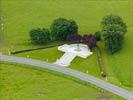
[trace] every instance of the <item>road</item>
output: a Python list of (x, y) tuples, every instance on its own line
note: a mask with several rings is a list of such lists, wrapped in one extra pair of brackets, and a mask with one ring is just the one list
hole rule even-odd
[(124, 89), (112, 84), (97, 78), (93, 76), (89, 75), (85, 73), (83, 73), (79, 71), (68, 68), (65, 68), (61, 66), (53, 64), (43, 61), (31, 59), (27, 58), (19, 57), (12, 56), (0, 55), (0, 61), (15, 63), (17, 63), (31, 65), (47, 69), (55, 71), (68, 75), (72, 76), (86, 82), (88, 82), (96, 86), (108, 91), (120, 96), (124, 98), (129, 100), (133, 100), (133, 94), (130, 92)]

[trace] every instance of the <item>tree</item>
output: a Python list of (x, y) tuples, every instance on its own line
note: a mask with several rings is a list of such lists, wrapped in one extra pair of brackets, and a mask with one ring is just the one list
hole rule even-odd
[(101, 33), (102, 32), (98, 31), (94, 33), (96, 34), (94, 35), (97, 41), (100, 41), (101, 39)]
[(51, 29), (52, 39), (55, 40), (66, 40), (68, 35), (73, 34), (77, 34), (78, 32), (78, 26), (75, 21), (71, 20), (68, 20), (63, 18), (59, 18), (55, 20), (54, 20), (50, 28)]
[(114, 53), (118, 51), (122, 48), (123, 40), (123, 32), (121, 30), (121, 26), (117, 25), (113, 24), (115, 25), (109, 25), (105, 27), (104, 28), (102, 32), (103, 32), (103, 36), (105, 44), (106, 50), (111, 53), (113, 54)]
[(127, 28), (126, 24), (120, 16), (114, 15), (108, 15), (104, 17), (101, 23), (104, 28), (105, 26), (114, 24), (118, 25), (122, 27), (121, 30), (124, 34), (127, 32)]
[(38, 29), (33, 29), (29, 32), (31, 40), (32, 43), (35, 44), (42, 44), (40, 45), (45, 44), (49, 42), (50, 42), (50, 33), (48, 29), (44, 29), (36, 28)]
[(121, 17), (114, 15), (107, 15), (109, 16), (105, 16), (102, 21), (101, 23), (102, 25), (102, 30), (105, 46), (107, 51), (113, 54), (114, 53), (120, 50), (122, 47), (124, 36), (127, 31), (127, 27), (125, 23), (123, 21)]
[(90, 35), (84, 35), (83, 38), (84, 43), (87, 44), (90, 49), (94, 48), (95, 46), (96, 48), (96, 40), (95, 35), (94, 37), (91, 33)]
[(73, 20), (69, 20), (70, 24), (70, 29), (69, 27), (70, 31), (69, 29), (70, 33), (75, 34), (73, 33), (78, 33), (78, 27), (77, 23)]

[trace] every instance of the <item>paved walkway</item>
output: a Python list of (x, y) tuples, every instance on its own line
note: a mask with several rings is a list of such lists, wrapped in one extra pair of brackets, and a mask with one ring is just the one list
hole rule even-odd
[(76, 56), (76, 54), (71, 53), (68, 52), (64, 53), (64, 54), (59, 60), (58, 58), (56, 62), (55, 63), (55, 64), (60, 65), (66, 67), (70, 65), (72, 61)]
[(23, 64), (26, 64), (36, 66), (47, 69), (63, 73), (64, 74), (72, 76), (86, 82), (88, 82), (101, 88), (113, 93), (122, 97), (129, 100), (133, 100), (133, 94), (130, 92), (124, 89), (117, 86), (104, 81), (99, 79), (95, 77), (81, 72), (68, 68), (61, 67), (58, 65), (51, 64), (43, 61), (30, 59), (29, 58), (25, 58), (19, 57), (9, 56), (1, 55), (0, 57), (0, 61), (11, 62)]
[(68, 67), (71, 63), (73, 59), (77, 56), (82, 58), (86, 58), (92, 54), (92, 52), (90, 52), (90, 50), (87, 45), (83, 44), (71, 44), (67, 45), (69, 44), (65, 44), (60, 46), (59, 45), (58, 50), (66, 53), (59, 59), (56, 59), (58, 60), (54, 63), (63, 67)]

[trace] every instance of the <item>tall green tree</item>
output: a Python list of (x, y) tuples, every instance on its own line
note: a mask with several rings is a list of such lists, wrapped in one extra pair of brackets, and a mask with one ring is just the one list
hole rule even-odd
[(50, 28), (51, 30), (52, 39), (55, 40), (66, 40), (68, 35), (73, 34), (77, 34), (78, 32), (78, 26), (74, 20), (68, 20), (64, 18), (59, 18), (55, 20), (54, 20)]
[(125, 23), (123, 21), (121, 17), (113, 15), (107, 15), (109, 16), (105, 16), (102, 21), (101, 23), (102, 25), (102, 32), (104, 40), (106, 50), (111, 53), (113, 54), (113, 53), (117, 52), (122, 48), (124, 36), (127, 31), (127, 27)]
[(123, 37), (125, 36), (121, 35), (124, 33), (121, 31), (121, 26), (113, 24), (114, 25), (111, 25), (105, 26), (103, 31), (101, 32), (103, 32), (103, 36), (105, 44), (106, 50), (111, 53), (113, 54), (114, 53), (118, 51), (122, 48), (123, 41)]
[(126, 33), (127, 32), (127, 28), (126, 24), (120, 16), (114, 15), (108, 15), (104, 17), (101, 23), (103, 27), (109, 25), (115, 24), (118, 25), (122, 27), (121, 30), (122, 31), (124, 32), (122, 33)]

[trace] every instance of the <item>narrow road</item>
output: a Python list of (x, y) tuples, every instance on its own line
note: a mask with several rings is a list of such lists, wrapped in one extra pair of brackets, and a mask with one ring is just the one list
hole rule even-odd
[(64, 54), (60, 59), (58, 59), (55, 63), (55, 64), (66, 67), (69, 66), (72, 61), (76, 56), (76, 54), (71, 53), (67, 52), (65, 53)]
[(65, 68), (58, 65), (50, 64), (50, 63), (38, 60), (31, 59), (27, 58), (17, 57), (11, 56), (1, 55), (0, 57), (0, 61), (9, 62), (18, 63), (31, 65), (36, 66), (47, 69), (55, 71), (68, 75), (72, 76), (86, 82), (88, 82), (101, 88), (108, 91), (120, 96), (124, 98), (129, 100), (133, 100), (133, 94), (130, 92), (117, 86), (104, 81), (93, 76), (83, 73), (79, 71), (74, 70), (69, 68)]

